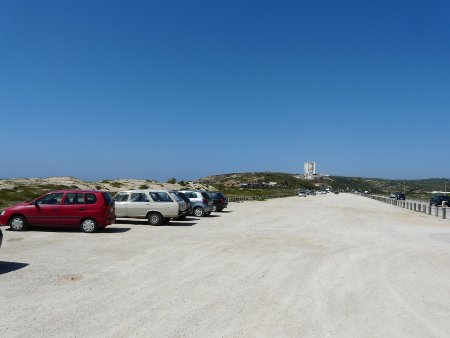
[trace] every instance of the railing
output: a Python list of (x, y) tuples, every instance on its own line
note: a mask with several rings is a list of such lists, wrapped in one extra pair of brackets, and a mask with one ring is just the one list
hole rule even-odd
[(447, 219), (447, 209), (450, 209), (446, 206), (443, 207), (439, 206), (431, 206), (428, 201), (412, 199), (404, 200), (398, 200), (391, 198), (383, 196), (371, 195), (366, 195), (366, 197), (382, 202), (413, 211), (438, 217), (442, 217), (442, 219)]

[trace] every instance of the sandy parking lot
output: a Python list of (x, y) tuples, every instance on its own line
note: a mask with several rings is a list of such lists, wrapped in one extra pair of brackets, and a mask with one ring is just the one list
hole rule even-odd
[(26, 336), (31, 337), (60, 336), (68, 337), (131, 336), (160, 337), (291, 337), (306, 336), (379, 337), (450, 337), (450, 222), (353, 195), (342, 194), (300, 198), (296, 197), (260, 202), (233, 203), (227, 211), (208, 218), (192, 218), (166, 226), (151, 227), (144, 222), (122, 222), (96, 234), (59, 230), (33, 230), (22, 233), (3, 230), (5, 238), (0, 253), (0, 337)]

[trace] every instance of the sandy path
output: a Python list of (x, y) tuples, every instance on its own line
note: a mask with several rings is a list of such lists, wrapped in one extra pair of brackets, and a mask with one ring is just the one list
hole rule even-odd
[[(353, 195), (341, 194), (232, 204), (227, 212), (214, 217), (188, 220), (167, 226), (151, 227), (144, 222), (122, 222), (101, 233), (91, 235), (64, 231), (30, 231), (23, 233), (4, 232), (4, 243), (0, 251), (0, 276), (0, 336), (68, 336), (225, 337), (296, 337), (300, 336), (383, 337), (421, 337), (426, 336), (449, 337), (450, 331), (450, 222)], [(12, 264), (7, 262), (27, 263), (26, 267), (10, 272)]]

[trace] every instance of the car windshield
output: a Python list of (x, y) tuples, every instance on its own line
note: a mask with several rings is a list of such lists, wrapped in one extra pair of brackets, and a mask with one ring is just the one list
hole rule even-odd
[(203, 197), (203, 198), (207, 199), (211, 199), (211, 195), (210, 197), (209, 193), (205, 192), (201, 192), (201, 194)]
[(119, 202), (126, 202), (128, 200), (129, 194), (127, 193), (119, 193), (114, 197), (114, 201)]
[(179, 197), (177, 193), (171, 192), (170, 194), (173, 198), (175, 201), (180, 202), (183, 200)]
[(109, 195), (111, 194), (107, 192), (103, 192), (103, 196), (107, 205), (109, 205), (113, 204), (113, 199), (111, 195)]
[(181, 197), (185, 202), (189, 202), (190, 201), (188, 197), (183, 193), (182, 192), (178, 192), (179, 197)]

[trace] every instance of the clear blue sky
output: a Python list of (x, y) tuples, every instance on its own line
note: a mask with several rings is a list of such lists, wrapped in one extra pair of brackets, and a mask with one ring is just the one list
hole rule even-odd
[(450, 2), (443, 1), (131, 1), (27, 1), (5, 0), (0, 2), (0, 106), (1, 144), (0, 177), (40, 177), (68, 175), (90, 180), (112, 178), (193, 179), (212, 174), (248, 171), (302, 172), (304, 161), (316, 161), (320, 172), (339, 175), (395, 178), (450, 177)]

